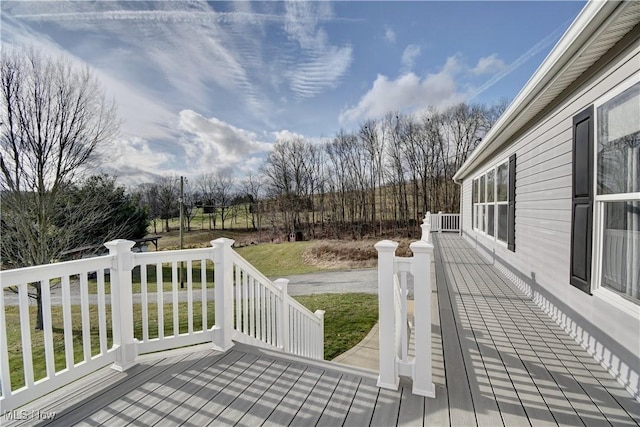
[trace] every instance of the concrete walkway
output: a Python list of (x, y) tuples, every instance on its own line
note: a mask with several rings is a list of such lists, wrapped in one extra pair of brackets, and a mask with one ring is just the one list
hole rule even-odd
[[(354, 347), (338, 356), (331, 361), (356, 367), (379, 371), (379, 325), (377, 322), (366, 337)], [(408, 317), (413, 324), (414, 303), (410, 299), (407, 304)], [(412, 348), (410, 344), (410, 350)]]

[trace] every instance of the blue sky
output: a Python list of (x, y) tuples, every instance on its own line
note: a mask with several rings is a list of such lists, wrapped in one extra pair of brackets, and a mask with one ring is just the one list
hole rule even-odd
[(584, 1), (464, 1), (214, 2), (186, 1), (2, 2), (2, 49), (14, 45), (33, 45), (51, 54), (69, 56), (75, 63), (90, 65), (109, 97), (115, 98), (122, 121), (120, 134), (110, 143), (103, 167), (119, 176), (124, 184), (150, 180), (156, 175), (194, 175), (222, 170), (233, 171), (240, 176), (257, 169), (275, 141), (295, 135), (315, 140), (332, 136), (340, 129), (353, 130), (365, 119), (379, 117), (389, 110), (417, 113), (431, 106), (442, 108), (462, 101), (492, 104), (503, 98), (513, 99), (584, 6)]

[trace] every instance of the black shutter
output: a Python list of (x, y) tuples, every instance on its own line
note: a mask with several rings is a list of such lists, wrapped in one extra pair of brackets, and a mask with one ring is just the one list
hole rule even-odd
[(593, 108), (592, 106), (573, 117), (573, 153), (572, 206), (571, 252), (570, 269), (570, 283), (585, 292), (590, 294), (592, 234), (593, 210), (593, 161), (594, 157), (593, 136)]
[(507, 231), (507, 246), (510, 251), (515, 252), (515, 198), (516, 168), (516, 155), (514, 154), (509, 157), (509, 163), (508, 172), (509, 176), (508, 189), (508, 208)]

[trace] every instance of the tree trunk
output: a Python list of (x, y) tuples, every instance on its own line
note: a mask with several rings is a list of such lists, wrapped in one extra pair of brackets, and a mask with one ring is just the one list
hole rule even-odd
[(43, 313), (42, 303), (41, 284), (39, 283), (33, 285), (36, 291), (37, 314), (35, 330), (44, 330)]

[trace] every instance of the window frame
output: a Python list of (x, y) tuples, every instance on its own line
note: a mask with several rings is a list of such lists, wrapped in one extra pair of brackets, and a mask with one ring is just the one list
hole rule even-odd
[(608, 302), (624, 312), (636, 316), (640, 305), (640, 298), (635, 302), (620, 295), (614, 291), (602, 286), (604, 232), (605, 206), (608, 202), (640, 201), (640, 192), (608, 194), (598, 194), (598, 160), (597, 149), (599, 141), (598, 125), (599, 119), (599, 108), (608, 102), (619, 96), (632, 87), (640, 82), (640, 76), (636, 75), (631, 77), (606, 94), (601, 97), (594, 102), (594, 118), (593, 123), (594, 145), (593, 168), (594, 172), (593, 187), (593, 229), (592, 234), (593, 244), (592, 248), (591, 285), (591, 291), (593, 295)]
[[(501, 157), (500, 161), (495, 162), (492, 166), (483, 170), (472, 178), (471, 182), (472, 188), (472, 202), (473, 208), (472, 229), (476, 232), (504, 247), (508, 249), (508, 232), (505, 233), (506, 239), (502, 240), (498, 238), (499, 232), (499, 225), (498, 221), (499, 215), (499, 206), (504, 206), (508, 208), (509, 198), (509, 155), (505, 157)], [(506, 165), (507, 174), (506, 177), (506, 187), (505, 200), (498, 201), (498, 167)], [(493, 205), (494, 216), (493, 221), (493, 235), (488, 234), (488, 205)], [(488, 174), (493, 170), (493, 202), (488, 202)], [(484, 190), (484, 201), (480, 202), (480, 194), (476, 195), (474, 204), (473, 191), (476, 191), (476, 184), (478, 187), (478, 193)], [(484, 188), (479, 188), (481, 181), (484, 182)], [(503, 226), (508, 229), (508, 220)], [(484, 220), (481, 228), (480, 226), (480, 219)], [(482, 210), (483, 215), (479, 215)]]

